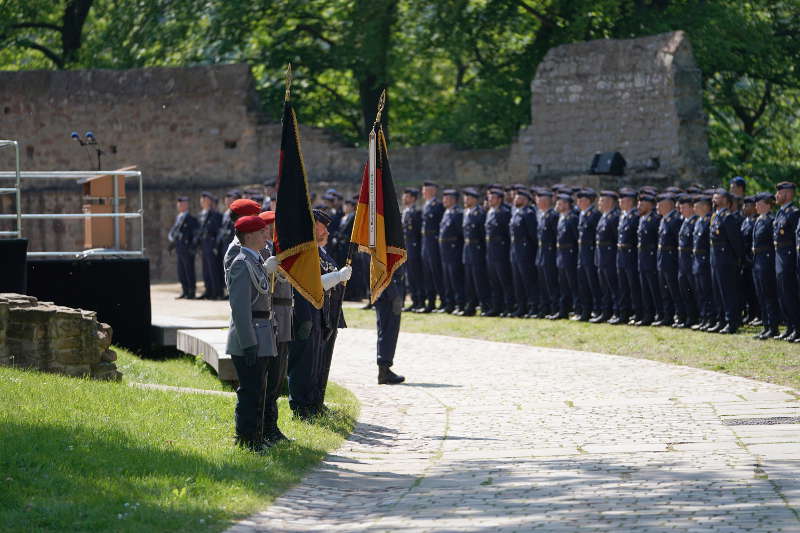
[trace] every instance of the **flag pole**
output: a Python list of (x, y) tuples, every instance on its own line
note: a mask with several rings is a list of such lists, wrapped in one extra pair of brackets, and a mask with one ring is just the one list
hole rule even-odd
[[(375, 203), (375, 176), (377, 145), (376, 130), (379, 126), (385, 106), (386, 96), (386, 90), (384, 89), (380, 96), (375, 120), (369, 136), (369, 210), (368, 214), (369, 226), (369, 246), (375, 248), (375, 225), (377, 209)], [(352, 242), (352, 234), (351, 234), (346, 261), (346, 266), (351, 266), (353, 253), (355, 247)]]
[[(285, 77), (285, 103), (290, 101), (291, 91), (291, 84), (293, 79), (291, 63), (288, 62)], [(276, 272), (273, 272), (270, 276), (270, 290), (271, 294), (274, 294), (276, 283)], [(273, 225), (272, 231), (273, 243), (273, 251), (277, 253), (274, 242), (276, 225), (277, 225), (277, 220)], [(277, 207), (277, 187), (276, 190), (276, 202), (275, 210)], [(279, 182), (275, 184), (279, 187), (280, 183)]]

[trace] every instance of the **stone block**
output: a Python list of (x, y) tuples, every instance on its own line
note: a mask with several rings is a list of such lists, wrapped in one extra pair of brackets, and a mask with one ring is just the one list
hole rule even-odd
[(96, 312), (57, 306), (49, 302), (37, 302), (35, 298), (19, 295), (2, 294), (0, 298), (0, 326), (7, 324), (0, 339), (0, 364), (37, 369), (74, 376), (87, 376), (99, 379), (117, 379), (121, 376), (115, 367), (116, 354), (109, 349), (112, 339), (112, 328), (106, 324), (97, 323)]

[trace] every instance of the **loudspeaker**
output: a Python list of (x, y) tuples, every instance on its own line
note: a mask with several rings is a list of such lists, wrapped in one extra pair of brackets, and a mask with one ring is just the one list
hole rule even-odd
[(0, 293), (6, 292), (22, 294), (26, 294), (26, 277), (27, 239), (0, 239)]
[(145, 258), (92, 258), (88, 259), (28, 259), (28, 294), (45, 301), (51, 301), (61, 305), (95, 311), (99, 321), (107, 323), (113, 328), (113, 343), (146, 355), (150, 348), (151, 310), (149, 276), (149, 260)]
[(621, 153), (617, 152), (608, 152), (604, 153), (596, 153), (593, 158), (590, 168), (590, 174), (603, 174), (620, 176), (624, 174), (627, 163)]

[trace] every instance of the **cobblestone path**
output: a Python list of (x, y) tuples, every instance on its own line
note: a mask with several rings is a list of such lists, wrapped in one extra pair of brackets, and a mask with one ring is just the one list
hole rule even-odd
[(376, 386), (375, 331), (340, 330), (331, 378), (352, 390), (362, 402), (361, 418), (352, 436), (303, 481), (265, 510), (234, 526), (230, 532), (273, 531), (735, 531), (800, 531), (800, 394), (788, 388), (700, 370), (623, 357), (418, 334), (401, 333), (395, 369), (408, 377), (407, 385)]

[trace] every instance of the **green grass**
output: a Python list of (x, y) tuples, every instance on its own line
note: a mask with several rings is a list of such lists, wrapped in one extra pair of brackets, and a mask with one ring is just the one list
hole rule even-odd
[[(403, 313), (401, 327), (404, 332), (437, 334), (530, 345), (614, 354), (647, 359), (728, 373), (800, 389), (800, 345), (777, 341), (760, 341), (750, 338), (757, 330), (749, 328), (736, 335), (719, 335), (664, 327), (654, 328), (582, 323), (566, 320), (554, 321), (538, 319), (523, 319), (480, 317), (461, 317), (444, 314), (427, 314)], [(346, 306), (345, 314), (348, 327), (375, 329), (375, 312)]]
[(212, 369), (201, 358), (188, 355), (184, 355), (176, 357), (155, 359), (143, 359), (122, 348), (114, 346), (114, 350), (117, 354), (117, 367), (123, 374), (123, 381), (129, 383), (135, 382), (195, 388), (209, 390), (229, 391), (233, 390), (229, 384), (220, 381)]
[[(6, 531), (222, 531), (233, 521), (263, 508), (338, 445), (352, 429), (358, 411), (357, 400), (347, 391), (331, 383), (327, 398), (335, 413), (312, 425), (290, 419), (286, 399), (281, 399), (280, 428), (296, 442), (275, 447), (264, 457), (237, 448), (232, 442), (234, 398), (140, 389), (121, 383), (98, 382), (8, 368), (0, 368), (0, 530)], [(126, 379), (144, 380), (154, 376), (171, 384), (207, 383), (205, 375), (192, 375), (194, 364), (177, 361), (163, 366), (131, 362), (125, 354), (120, 360), (134, 370)]]

